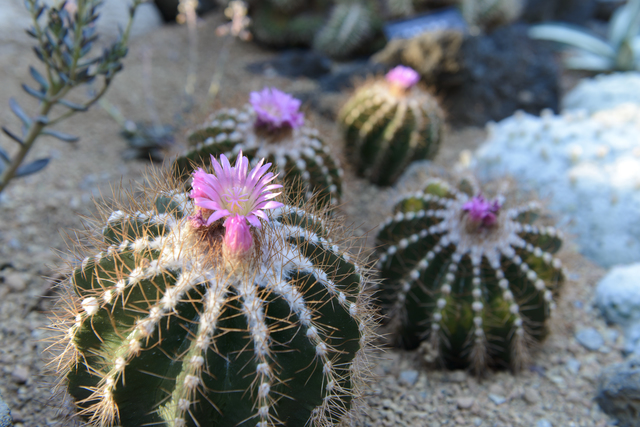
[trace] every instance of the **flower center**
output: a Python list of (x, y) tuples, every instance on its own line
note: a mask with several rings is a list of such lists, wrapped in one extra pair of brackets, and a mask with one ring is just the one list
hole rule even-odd
[(245, 187), (233, 187), (228, 189), (222, 196), (225, 202), (227, 209), (228, 210), (233, 213), (244, 214), (243, 212), (246, 208), (245, 203), (249, 201), (249, 195), (245, 193)]

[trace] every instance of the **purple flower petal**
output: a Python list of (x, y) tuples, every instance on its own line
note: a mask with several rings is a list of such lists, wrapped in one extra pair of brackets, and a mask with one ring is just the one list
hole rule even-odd
[(301, 102), (290, 95), (278, 90), (279, 89), (266, 87), (260, 92), (251, 92), (250, 97), (250, 102), (257, 116), (256, 125), (261, 126), (265, 126), (271, 129), (277, 129), (285, 127), (298, 128), (304, 124), (304, 114), (299, 111)]
[(386, 74), (385, 79), (390, 83), (398, 85), (404, 89), (408, 89), (414, 85), (420, 80), (420, 76), (416, 71), (409, 67), (399, 65), (391, 70)]

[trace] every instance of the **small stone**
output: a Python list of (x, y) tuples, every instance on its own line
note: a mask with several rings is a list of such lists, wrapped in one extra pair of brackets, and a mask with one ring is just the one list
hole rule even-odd
[(595, 399), (605, 413), (618, 420), (620, 426), (624, 426), (628, 427), (640, 425), (640, 357), (633, 357), (624, 362), (611, 365), (605, 368), (601, 374)]
[(12, 421), (11, 412), (8, 406), (3, 400), (1, 394), (0, 397), (0, 427), (11, 427), (12, 425)]
[(582, 401), (582, 395), (576, 390), (572, 390), (567, 394), (566, 399), (567, 401), (577, 403)]
[(536, 404), (541, 401), (541, 396), (538, 390), (530, 387), (525, 389), (523, 397), (526, 402), (530, 404)]
[(24, 291), (27, 286), (27, 278), (25, 274), (17, 272), (12, 272), (5, 275), (4, 279), (4, 283), (12, 290), (18, 292)]
[(475, 402), (475, 398), (471, 397), (461, 397), (457, 399), (457, 405), (458, 409), (468, 409), (472, 407)]
[(458, 370), (451, 373), (448, 378), (450, 382), (460, 383), (466, 381), (467, 377), (466, 371)]
[(493, 394), (489, 394), (489, 399), (497, 405), (500, 405), (506, 402), (507, 399), (504, 397), (499, 395)]
[(573, 374), (578, 374), (581, 366), (581, 362), (574, 358), (571, 358), (567, 360), (566, 365), (567, 370)]
[(635, 264), (619, 266), (612, 268), (598, 284), (596, 290), (596, 302), (606, 319), (610, 322), (625, 326), (634, 322), (640, 321), (640, 283), (638, 279), (640, 272), (640, 263)]
[(575, 337), (579, 343), (589, 350), (596, 351), (604, 345), (604, 340), (598, 331), (593, 328), (585, 328), (587, 329), (582, 329), (575, 333)]
[(413, 386), (417, 382), (419, 375), (418, 371), (414, 370), (405, 370), (400, 373), (399, 378), (399, 382), (408, 386)]
[(23, 366), (19, 365), (17, 366), (16, 366), (12, 372), (12, 377), (13, 381), (19, 384), (23, 384), (26, 383), (29, 378), (29, 372), (27, 368)]
[(553, 427), (553, 425), (547, 420), (543, 418), (541, 419), (539, 419), (536, 424), (536, 427)]

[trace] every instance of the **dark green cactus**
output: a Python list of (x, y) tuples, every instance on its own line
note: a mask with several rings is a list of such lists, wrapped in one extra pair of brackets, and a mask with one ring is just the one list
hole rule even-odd
[[(416, 73), (406, 67), (396, 67), (383, 79), (367, 82), (357, 90), (340, 111), (338, 119), (344, 129), (347, 155), (356, 166), (358, 174), (369, 179), (372, 183), (383, 186), (393, 184), (411, 162), (416, 160), (431, 159), (436, 155), (441, 140), (444, 123), (443, 113), (435, 99), (427, 92), (415, 85), (418, 78)], [(415, 74), (415, 79), (394, 79), (394, 72), (401, 68)]]
[(362, 47), (366, 42), (371, 40), (377, 31), (380, 23), (373, 6), (367, 1), (343, 1), (335, 5), (331, 11), (328, 20), (315, 36), (313, 44), (315, 49), (335, 58), (346, 58)]
[(248, 104), (242, 110), (232, 109), (224, 109), (214, 114), (204, 126), (189, 135), (189, 143), (193, 147), (174, 161), (174, 172), (185, 179), (193, 171), (192, 162), (200, 163), (209, 159), (210, 155), (216, 157), (222, 153), (230, 157), (241, 151), (254, 163), (262, 157), (275, 165), (280, 175), (289, 186), (296, 186), (295, 191), (300, 190), (307, 200), (315, 195), (319, 205), (339, 203), (342, 190), (342, 170), (337, 159), (332, 156), (328, 148), (323, 142), (317, 130), (304, 125), (298, 126), (286, 126), (281, 129), (267, 129), (258, 122), (255, 108)]
[[(552, 255), (562, 246), (559, 233), (552, 227), (533, 226), (535, 204), (509, 209), (504, 208), (499, 200), (490, 202), (454, 189), (441, 180), (428, 181), (423, 191), (408, 196), (397, 204), (394, 215), (383, 224), (377, 238), (380, 249), (379, 266), (383, 280), (380, 294), (396, 344), (415, 349), (422, 340), (428, 339), (448, 368), (470, 367), (478, 373), (488, 366), (520, 368), (526, 361), (530, 344), (543, 339), (547, 333), (546, 321), (555, 305), (553, 298), (563, 281), (564, 275), (560, 261)], [(474, 188), (470, 193), (480, 194)]]
[(230, 258), (226, 251), (225, 225), (220, 220), (199, 228), (194, 224), (199, 211), (185, 193), (159, 193), (158, 188), (145, 188), (145, 200), (135, 200), (136, 208), (115, 210), (107, 219), (97, 251), (86, 259), (71, 273), (64, 311), (57, 324), (63, 351), (54, 362), (84, 421), (93, 426), (277, 426), (333, 426), (349, 417), (353, 398), (359, 394), (365, 372), (365, 351), (372, 337), (372, 317), (364, 288), (368, 271), (331, 240), (341, 228), (320, 213), (313, 214), (297, 207), (283, 206), (271, 211), (260, 228), (251, 228), (254, 243), (247, 258)]
[(326, 0), (284, 2), (267, 0), (259, 0), (250, 8), (251, 24), (251, 31), (256, 41), (271, 46), (280, 48), (287, 47), (303, 47), (310, 46), (317, 32), (324, 24), (326, 10), (329, 6), (330, 2)]

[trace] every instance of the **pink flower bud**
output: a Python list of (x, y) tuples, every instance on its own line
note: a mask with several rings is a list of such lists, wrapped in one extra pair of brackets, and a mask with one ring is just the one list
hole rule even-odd
[(408, 89), (417, 83), (420, 79), (419, 74), (414, 70), (412, 68), (400, 65), (395, 67), (386, 74), (385, 79), (390, 83), (399, 86), (404, 89)]
[(224, 242), (224, 246), (228, 254), (236, 258), (241, 258), (247, 255), (253, 244), (253, 239), (250, 231), (250, 227), (245, 217), (238, 215), (228, 217), (224, 224), (225, 228)]
[(501, 207), (497, 199), (492, 202), (486, 200), (480, 195), (474, 197), (469, 201), (463, 204), (462, 209), (468, 212), (468, 217), (472, 222), (477, 223), (481, 226), (487, 227), (493, 225), (496, 221), (497, 217), (496, 215)]

